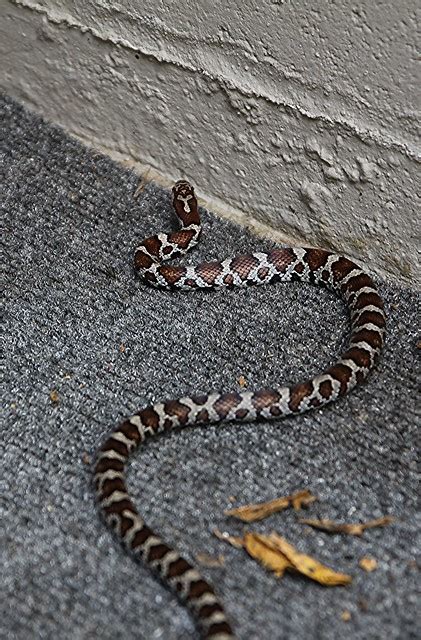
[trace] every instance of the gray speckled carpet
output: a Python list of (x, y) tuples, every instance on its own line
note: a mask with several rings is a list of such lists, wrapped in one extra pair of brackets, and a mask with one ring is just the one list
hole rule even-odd
[[(176, 226), (168, 192), (149, 184), (136, 201), (137, 176), (73, 140), (7, 98), (2, 100), (1, 181), (6, 261), (6, 423), (2, 422), (1, 590), (0, 636), (9, 640), (69, 639), (197, 639), (191, 616), (147, 570), (127, 556), (99, 519), (94, 502), (89, 461), (106, 434), (117, 422), (146, 403), (198, 391), (239, 388), (239, 378), (244, 375), (250, 387), (296, 381), (330, 363), (344, 344), (348, 321), (342, 303), (329, 293), (300, 283), (234, 291), (164, 293), (145, 287), (132, 272), (132, 252), (140, 238)], [(420, 548), (417, 508), (416, 430), (421, 425), (416, 393), (421, 353), (416, 348), (421, 313), (419, 294), (380, 282), (389, 317), (387, 345), (378, 368), (365, 385), (330, 407), (299, 417), (268, 423), (188, 429), (150, 443), (132, 459), (129, 486), (150, 524), (193, 560), (200, 553), (225, 556), (225, 567), (202, 569), (222, 597), (241, 640), (416, 638), (417, 552)], [(350, 587), (328, 589), (291, 574), (278, 581), (241, 553), (214, 538), (213, 527), (238, 533), (243, 527), (225, 518), (222, 511), (233, 504), (269, 499), (307, 486), (321, 498), (304, 515), (354, 522), (393, 513), (399, 520), (393, 525), (365, 532), (364, 537), (329, 536), (300, 524), (295, 513), (288, 510), (252, 527), (258, 531), (278, 530), (302, 550), (355, 577)], [(204, 233), (201, 245), (188, 256), (190, 263), (271, 245), (204, 211)], [(366, 554), (378, 559), (378, 570), (366, 574), (357, 564)], [(352, 616), (346, 623), (340, 616), (346, 609)]]

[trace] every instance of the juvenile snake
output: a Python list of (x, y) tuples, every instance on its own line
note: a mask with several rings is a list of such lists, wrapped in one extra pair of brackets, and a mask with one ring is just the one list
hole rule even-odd
[(235, 637), (222, 605), (211, 587), (193, 566), (149, 528), (137, 511), (127, 491), (125, 479), (125, 465), (132, 452), (149, 438), (177, 427), (194, 426), (229, 421), (249, 421), (279, 419), (287, 415), (301, 413), (326, 404), (345, 394), (364, 380), (374, 364), (383, 346), (385, 327), (383, 303), (371, 278), (349, 259), (323, 250), (310, 248), (277, 248), (269, 252), (258, 252), (192, 266), (169, 266), (161, 263), (185, 253), (197, 243), (201, 229), (196, 197), (192, 186), (187, 181), (178, 181), (173, 188), (173, 204), (181, 224), (181, 230), (170, 233), (160, 233), (144, 240), (136, 250), (134, 260), (136, 270), (147, 284), (168, 290), (244, 286), (299, 280), (336, 290), (344, 299), (350, 311), (351, 329), (349, 345), (336, 364), (313, 378), (289, 387), (276, 386), (255, 391), (227, 392), (185, 397), (148, 406), (126, 420), (114, 430), (98, 452), (95, 468), (96, 495), (106, 521), (131, 553), (140, 558), (162, 578), (192, 610), (196, 618), (203, 638), (209, 640), (231, 640)]

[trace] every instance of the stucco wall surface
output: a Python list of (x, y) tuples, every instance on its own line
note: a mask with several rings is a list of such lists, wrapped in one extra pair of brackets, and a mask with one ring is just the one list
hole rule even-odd
[(78, 0), (1, 0), (1, 87), (14, 97), (61, 125), (78, 137), (128, 163), (137, 163), (140, 171), (165, 183), (184, 175), (193, 181), (208, 206), (280, 241), (317, 245), (346, 253), (381, 274), (421, 288), (418, 175), (419, 171), (419, 71), (416, 66), (416, 0), (389, 2), (308, 2), (175, 0), (171, 2), (117, 0), (89, 2)]

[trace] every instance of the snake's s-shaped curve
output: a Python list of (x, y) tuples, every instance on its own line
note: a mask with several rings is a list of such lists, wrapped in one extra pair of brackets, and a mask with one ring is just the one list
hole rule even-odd
[(351, 333), (348, 348), (333, 367), (313, 378), (290, 387), (277, 387), (248, 391), (191, 396), (147, 406), (118, 426), (99, 450), (95, 468), (95, 479), (97, 498), (107, 524), (117, 533), (126, 548), (155, 571), (191, 609), (196, 616), (203, 638), (215, 640), (231, 640), (235, 637), (222, 605), (213, 590), (196, 569), (149, 528), (137, 511), (127, 491), (125, 479), (125, 466), (130, 454), (149, 437), (180, 427), (208, 424), (224, 421), (247, 421), (279, 419), (287, 415), (301, 413), (328, 403), (345, 394), (366, 378), (383, 346), (385, 327), (383, 303), (370, 277), (354, 263), (344, 257), (314, 248), (281, 248), (193, 266), (166, 266), (161, 262), (183, 254), (197, 243), (201, 230), (196, 198), (192, 187), (187, 181), (178, 181), (173, 188), (173, 203), (181, 224), (181, 230), (173, 233), (160, 233), (144, 240), (135, 252), (135, 268), (146, 282), (156, 287), (167, 289), (185, 289), (243, 286), (297, 280), (325, 286), (337, 291), (345, 300), (350, 311)]

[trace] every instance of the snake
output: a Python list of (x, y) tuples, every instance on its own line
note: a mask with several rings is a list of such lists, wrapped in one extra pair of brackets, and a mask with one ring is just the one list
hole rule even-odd
[(145, 406), (114, 429), (97, 452), (94, 471), (95, 492), (99, 508), (106, 523), (119, 538), (126, 550), (143, 562), (169, 587), (190, 610), (196, 621), (201, 638), (208, 640), (232, 640), (236, 637), (223, 605), (212, 586), (206, 581), (197, 568), (184, 558), (149, 527), (131, 499), (126, 484), (125, 471), (129, 456), (150, 438), (176, 429), (231, 421), (240, 422), (278, 419), (326, 405), (347, 393), (364, 380), (375, 365), (384, 343), (386, 321), (383, 302), (371, 277), (356, 264), (344, 256), (317, 248), (281, 247), (193, 265), (166, 265), (166, 261), (183, 255), (197, 244), (202, 228), (194, 187), (187, 180), (179, 180), (173, 187), (173, 205), (180, 224), (179, 231), (163, 232), (144, 239), (134, 252), (134, 268), (144, 283), (163, 290), (183, 290), (243, 287), (281, 282), (300, 281), (322, 286), (334, 291), (344, 300), (349, 310), (351, 331), (346, 349), (335, 363), (326, 370), (312, 378), (293, 385), (247, 390), (190, 395)]

